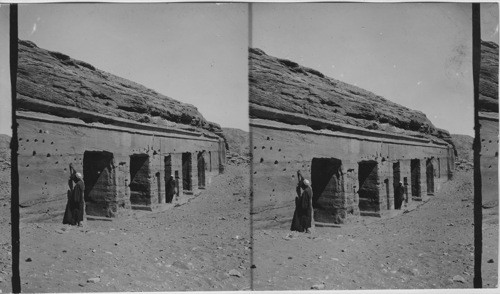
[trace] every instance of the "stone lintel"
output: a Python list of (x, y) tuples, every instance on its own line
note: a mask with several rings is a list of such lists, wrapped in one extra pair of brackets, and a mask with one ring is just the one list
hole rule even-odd
[[(350, 133), (348, 128), (341, 131), (333, 131), (327, 130), (317, 131), (305, 126), (290, 125), (285, 123), (259, 119), (250, 119), (250, 126), (277, 130), (298, 132), (303, 133), (308, 133), (317, 135), (346, 138), (351, 139), (388, 143), (427, 147), (446, 149), (450, 146), (449, 145), (435, 142), (431, 140), (417, 138), (404, 135), (392, 134), (379, 132), (367, 133), (363, 135), (355, 133)], [(273, 124), (268, 123), (273, 122)]]
[[(72, 118), (65, 118), (47, 114), (41, 113), (20, 111), (16, 111), (16, 115), (17, 119), (22, 119), (66, 125), (113, 131), (124, 132), (135, 134), (147, 135), (152, 136), (183, 139), (203, 141), (218, 142), (220, 138), (218, 137), (208, 137), (207, 135), (200, 133), (164, 127), (159, 127), (156, 131), (143, 129), (105, 124), (95, 122), (93, 123), (86, 123), (78, 119)], [(129, 125), (133, 127), (133, 124)]]
[(479, 112), (478, 115), (479, 119), (484, 119), (486, 120), (497, 121), (498, 123), (499, 119), (499, 114), (494, 112)]

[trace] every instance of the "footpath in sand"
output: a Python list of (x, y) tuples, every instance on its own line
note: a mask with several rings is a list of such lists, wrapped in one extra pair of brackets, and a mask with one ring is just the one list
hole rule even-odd
[[(375, 289), (472, 288), (474, 271), (473, 196), (472, 171), (456, 171), (454, 180), (443, 184), (441, 190), (427, 202), (409, 212), (390, 218), (371, 222), (348, 225), (339, 228), (317, 227), (313, 234), (293, 233), (289, 232), (289, 224), (278, 224), (276, 228), (254, 230), (254, 277), (253, 286), (255, 290), (305, 290), (313, 288), (326, 289)], [(498, 270), (498, 214), (489, 214), (483, 223), (483, 265), (482, 274), (484, 287), (497, 287)]]
[[(21, 222), (21, 255), (20, 264), (22, 292), (75, 292), (205, 290), (250, 290), (250, 263), (249, 184), (248, 166), (240, 166), (228, 165), (225, 173), (216, 177), (210, 186), (199, 195), (181, 206), (173, 207), (161, 212), (132, 211), (128, 217), (111, 221), (88, 221), (83, 228), (73, 227), (62, 224), (62, 219), (52, 219), (41, 222)], [(0, 282), (0, 288), (4, 293), (10, 290), (10, 276), (8, 281)]]

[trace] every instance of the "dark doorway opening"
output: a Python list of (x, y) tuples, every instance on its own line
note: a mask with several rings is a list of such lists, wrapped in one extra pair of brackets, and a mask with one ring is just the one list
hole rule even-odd
[(342, 164), (341, 160), (333, 158), (313, 158), (311, 168), (311, 177), (313, 196), (314, 217), (316, 221), (330, 223), (342, 223), (346, 216), (346, 203), (344, 187), (344, 180), (342, 172)]
[(401, 181), (401, 174), (400, 163), (399, 161), (395, 163), (394, 162), (392, 167), (393, 169), (393, 181), (394, 201), (394, 205), (395, 209), (398, 209), (400, 207), (399, 203), (400, 199), (397, 198), (402, 196), (404, 195), (397, 195), (398, 191), (397, 187), (399, 186), (399, 182)]
[(113, 163), (113, 155), (111, 152), (101, 151), (85, 151), (83, 159), (83, 174), (85, 185), (85, 189), (84, 198), (87, 203), (86, 214), (101, 216), (109, 216), (109, 210), (111, 207), (112, 212), (116, 212), (116, 195), (116, 182), (115, 171)]
[(440, 178), (441, 172), (441, 167), (440, 158), (437, 158), (437, 178)]
[(384, 181), (386, 193), (386, 208), (388, 211), (391, 207), (390, 198), (390, 188), (389, 179), (385, 179)]
[(426, 163), (426, 170), (427, 194), (429, 195), (433, 195), (434, 193), (434, 168), (433, 164), (432, 159), (428, 159)]
[(358, 172), (359, 188), (358, 192), (359, 196), (359, 209), (362, 211), (372, 211), (377, 212), (380, 210), (379, 183), (378, 169), (378, 165), (376, 161), (363, 161), (358, 163)]
[(212, 155), (211, 151), (208, 152), (209, 162), (209, 171), (212, 172)]
[(411, 184), (412, 196), (419, 197), (420, 197), (421, 193), (420, 188), (420, 160), (418, 159), (412, 159), (411, 162)]
[(149, 156), (146, 154), (135, 154), (130, 156), (130, 172), (131, 180), (129, 185), (130, 189), (130, 201), (132, 205), (151, 205), (151, 188), (150, 177)]
[[(169, 155), (164, 157), (164, 170), (165, 174), (164, 178), (165, 186), (165, 202), (167, 203), (171, 203), (174, 196), (175, 186), (175, 178), (170, 177), (173, 175), (172, 166), (172, 157), (173, 156)], [(173, 187), (174, 189), (171, 188)]]
[(173, 176), (172, 167), (172, 156), (170, 155), (164, 157), (164, 161), (165, 175), (165, 179), (169, 179), (172, 174)]
[(182, 168), (183, 186), (183, 190), (188, 191), (192, 191), (192, 170), (191, 153), (182, 153)]
[(198, 187), (203, 189), (204, 187), (205, 189), (205, 169), (206, 171), (204, 153), (202, 150), (202, 152), (198, 152), (197, 156), (197, 160), (198, 178)]

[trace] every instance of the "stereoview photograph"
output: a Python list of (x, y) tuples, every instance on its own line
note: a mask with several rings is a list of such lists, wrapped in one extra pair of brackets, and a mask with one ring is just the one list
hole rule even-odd
[[(18, 5), (19, 26), (16, 119), (17, 117), (20, 221), (20, 276), (22, 292), (92, 292), (198, 290), (250, 290), (250, 227), (248, 141), (248, 116), (248, 33), (248, 6), (240, 4), (210, 4), (48, 4)], [(11, 278), (7, 269), (0, 285), (3, 292), (10, 292), (4, 286)]]
[[(472, 142), (474, 134), (474, 101), (472, 67), (472, 5), (468, 3), (396, 3), (392, 4), (336, 3), (266, 4), (252, 4), (252, 43), (249, 51), (250, 129), (252, 146), (253, 232), (254, 290), (472, 288), (474, 272), (473, 175)], [(481, 47), (481, 88), (483, 117), (488, 123), (481, 124), (483, 149), (481, 166), (484, 176), (483, 287), (497, 287), (498, 225), (498, 184), (497, 180), (498, 138), (498, 6), (492, 3), (481, 11), (486, 19)]]

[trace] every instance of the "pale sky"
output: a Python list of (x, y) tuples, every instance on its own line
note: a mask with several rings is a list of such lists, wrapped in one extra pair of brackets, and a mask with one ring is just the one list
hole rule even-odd
[(33, 41), (41, 48), (61, 52), (75, 58), (89, 63), (100, 69), (141, 84), (174, 99), (195, 105), (206, 119), (217, 123), (224, 127), (234, 127), (248, 131), (248, 87), (247, 83), (248, 11), (247, 4), (47, 4), (19, 5), (19, 38)]
[[(365, 4), (331, 4), (253, 4), (253, 47), (261, 48), (271, 55), (289, 59), (319, 70), (327, 75), (372, 91), (402, 105), (423, 111), (436, 126), (452, 132), (473, 135), (472, 121), (473, 117), (471, 61), (471, 4)], [(19, 6), (19, 38), (33, 41), (40, 47), (61, 52), (90, 63), (101, 69), (142, 84), (177, 100), (195, 105), (206, 118), (224, 126), (248, 130), (248, 102), (247, 67), (248, 21), (247, 4), (140, 4), (39, 4)], [(10, 86), (8, 60), (8, 6), (0, 4), (0, 133), (10, 134)], [(481, 4), (482, 38), (498, 43), (498, 4)]]
[[(424, 4), (415, 3), (409, 4), (327, 3), (323, 4), (311, 3), (295, 4), (252, 4), (253, 25), (251, 46), (264, 50), (267, 54), (277, 57), (289, 59), (302, 65), (316, 69), (328, 76), (360, 87), (373, 92), (401, 105), (424, 112), (436, 127), (442, 128), (454, 133), (473, 135), (472, 29), (471, 4)], [(498, 42), (498, 13), (494, 21), (497, 31), (490, 37)], [(484, 15), (488, 15), (487, 11), (482, 11)]]
[(10, 11), (8, 5), (0, 5), (0, 134), (5, 134), (12, 135), (11, 124), (12, 119), (11, 112), (11, 103), (10, 80), (9, 53), (9, 15)]

